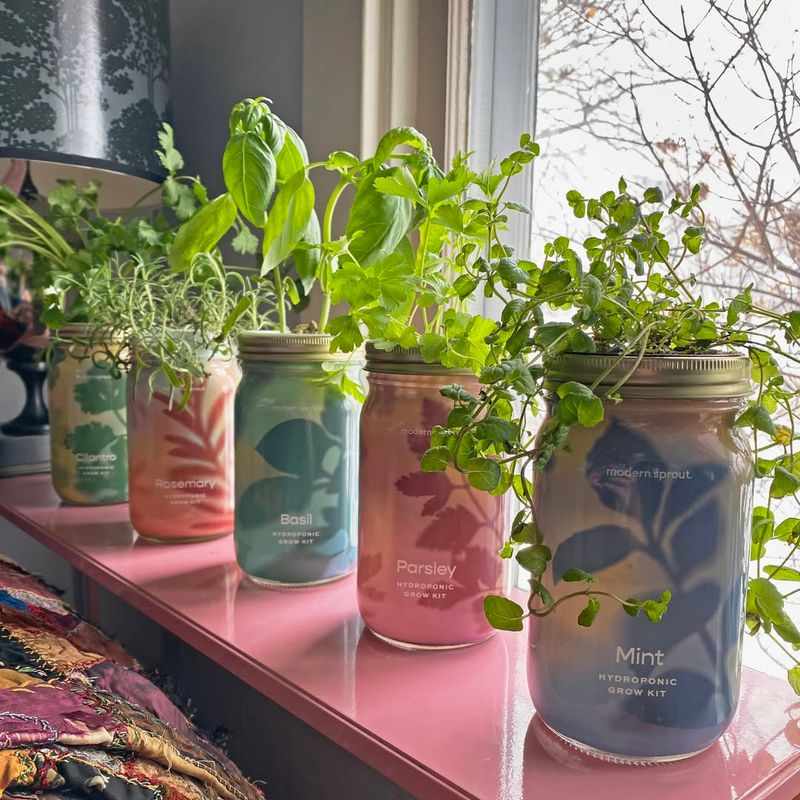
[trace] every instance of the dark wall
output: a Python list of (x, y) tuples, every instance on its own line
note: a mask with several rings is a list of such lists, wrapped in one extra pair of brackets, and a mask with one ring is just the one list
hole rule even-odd
[(227, 116), (233, 104), (244, 97), (266, 96), (272, 100), (275, 111), (289, 124), (299, 129), (302, 109), (303, 1), (295, 0), (170, 0), (172, 60), (172, 112), (178, 147), (185, 155), (188, 172), (199, 173), (214, 194), (223, 191), (221, 172), (221, 156), (227, 137)]

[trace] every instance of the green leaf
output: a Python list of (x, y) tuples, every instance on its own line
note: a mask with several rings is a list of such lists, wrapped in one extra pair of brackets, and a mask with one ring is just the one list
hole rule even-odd
[(582, 582), (594, 583), (597, 579), (587, 572), (579, 568), (570, 568), (564, 572), (561, 579), (567, 582)]
[(589, 387), (577, 382), (566, 382), (558, 387), (557, 392), (559, 399), (555, 409), (558, 419), (562, 422), (569, 425), (577, 422), (586, 427), (593, 427), (604, 419), (604, 409), (601, 399), (595, 395)]
[(455, 291), (461, 299), (465, 299), (473, 293), (479, 284), (479, 279), (467, 274), (461, 274), (454, 282), (453, 287)]
[(521, 606), (507, 598), (496, 595), (487, 595), (484, 599), (484, 613), (491, 626), (499, 630), (518, 631), (523, 630), (523, 621), (525, 614)]
[(596, 308), (602, 298), (602, 285), (600, 281), (596, 276), (589, 274), (584, 277), (582, 282), (583, 300), (592, 309)]
[(517, 260), (509, 257), (499, 258), (496, 267), (497, 273), (506, 286), (515, 286), (520, 283), (527, 283), (529, 279), (528, 273), (524, 270), (520, 268)]
[(282, 185), (307, 166), (309, 162), (305, 146), (298, 134), (290, 127), (284, 124), (285, 130), (283, 145), (275, 159), (276, 165), (277, 182)]
[(752, 405), (743, 412), (734, 422), (734, 427), (751, 427), (773, 436), (775, 435), (776, 431), (774, 423), (770, 416), (768, 410), (761, 405)]
[(697, 254), (701, 248), (705, 231), (705, 227), (688, 227), (685, 231), (682, 238), (682, 242), (692, 254)]
[(437, 362), (445, 351), (447, 345), (445, 337), (436, 333), (429, 332), (424, 334), (420, 337), (419, 344), (423, 360), (428, 363)]
[(224, 322), (220, 331), (218, 338), (221, 342), (225, 340), (236, 325), (241, 316), (247, 311), (253, 301), (253, 297), (247, 295), (240, 298)]
[(478, 423), (475, 430), (475, 434), (481, 439), (500, 444), (507, 442), (515, 438), (517, 433), (517, 425), (496, 415), (489, 415)]
[(522, 549), (517, 553), (516, 558), (518, 563), (536, 577), (541, 577), (547, 569), (548, 564), (552, 557), (552, 553), (546, 545), (540, 544), (536, 544)]
[(159, 144), (162, 149), (155, 151), (162, 165), (171, 175), (183, 169), (184, 165), (184, 160), (182, 156), (175, 146), (174, 141), (173, 129), (168, 123), (163, 122), (160, 130), (157, 134), (157, 139)]
[(387, 171), (375, 178), (373, 185), (378, 192), (406, 198), (416, 203), (420, 200), (419, 191), (413, 177), (407, 168), (400, 166)]
[(794, 666), (787, 671), (787, 680), (791, 687), (797, 695), (800, 695), (800, 666)]
[(794, 538), (800, 538), (800, 519), (796, 518), (787, 518), (780, 523), (774, 530), (775, 539), (776, 538), (782, 541), (788, 541)]
[(726, 323), (730, 326), (735, 324), (741, 315), (749, 312), (752, 305), (752, 295), (751, 290), (749, 287), (741, 293), (735, 296), (729, 305), (727, 312)]
[(496, 488), (500, 482), (502, 470), (499, 464), (495, 460), (479, 457), (469, 459), (465, 466), (465, 471), (470, 485), (477, 489), (489, 492)]
[(360, 161), (356, 156), (349, 152), (345, 151), (335, 151), (329, 155), (325, 165), (326, 169), (339, 171), (344, 173), (359, 165)]
[(291, 253), (297, 275), (300, 280), (305, 292), (308, 293), (318, 278), (322, 255), (321, 249), (317, 247), (321, 242), (321, 234), (319, 221), (316, 213), (312, 210), (305, 228), (296, 247)]
[(656, 623), (660, 621), (668, 609), (668, 605), (671, 599), (671, 593), (668, 591), (664, 591), (661, 596), (660, 600), (646, 600), (640, 603), (640, 608), (645, 614), (651, 622)]
[(600, 608), (600, 603), (595, 598), (590, 597), (585, 608), (580, 613), (578, 617), (578, 624), (585, 627), (590, 627), (593, 623), (599, 612)]
[(800, 477), (781, 466), (777, 466), (770, 487), (770, 496), (776, 498), (780, 498), (792, 495), (800, 488)]
[(476, 397), (467, 391), (461, 384), (447, 384), (439, 389), (440, 393), (443, 397), (471, 405), (477, 405), (478, 401)]
[(300, 241), (308, 226), (314, 207), (314, 188), (303, 169), (289, 179), (278, 192), (269, 215), (265, 229), (263, 246), (264, 258), (261, 267), (262, 276), (267, 274), (275, 267), (287, 259)]
[(374, 160), (377, 165), (383, 164), (392, 154), (397, 147), (404, 145), (424, 151), (431, 148), (425, 136), (411, 126), (401, 126), (390, 130), (381, 138), (376, 149)]
[(232, 240), (232, 246), (235, 252), (242, 254), (246, 254), (251, 255), (257, 253), (259, 248), (259, 240), (245, 224), (242, 224), (240, 231)]
[(541, 544), (542, 535), (535, 523), (536, 522), (528, 522), (512, 534), (511, 538), (515, 543), (526, 544)]
[(754, 600), (756, 601), (757, 607), (766, 618), (772, 622), (781, 622), (784, 618), (784, 603), (782, 595), (775, 585), (765, 578), (755, 578), (750, 580), (748, 586)]
[(363, 336), (356, 320), (352, 315), (344, 315), (333, 318), (329, 323), (328, 331), (332, 336), (331, 349), (345, 352), (349, 352), (360, 347), (364, 340)]
[(449, 448), (442, 446), (429, 448), (421, 459), (421, 466), (424, 471), (443, 471), (450, 465), (451, 454)]
[(389, 171), (383, 170), (373, 175), (365, 177), (358, 185), (345, 230), (346, 235), (350, 241), (350, 251), (358, 263), (363, 267), (376, 263), (392, 254), (406, 235), (412, 219), (413, 205), (407, 198), (382, 193), (376, 190), (374, 181)]
[(773, 580), (794, 581), (800, 581), (800, 571), (796, 569), (784, 566), (783, 568), (776, 565), (768, 565), (763, 568), (764, 573)]
[(212, 200), (179, 228), (168, 254), (168, 264), (173, 271), (182, 271), (188, 268), (196, 254), (212, 251), (234, 222), (237, 214), (237, 206), (230, 194), (226, 193)]
[(236, 203), (242, 215), (259, 228), (264, 227), (265, 215), (275, 187), (277, 168), (274, 156), (265, 143), (254, 133), (246, 132), (234, 135), (228, 141), (223, 156), (223, 174), (226, 187)]
[(643, 195), (645, 202), (652, 203), (661, 203), (664, 199), (663, 194), (660, 188), (656, 187), (651, 187), (646, 189)]

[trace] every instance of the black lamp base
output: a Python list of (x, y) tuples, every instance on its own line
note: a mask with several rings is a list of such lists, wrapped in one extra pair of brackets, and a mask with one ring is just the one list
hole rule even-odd
[(25, 387), (25, 401), (22, 411), (13, 419), (0, 425), (0, 432), (10, 437), (18, 436), (23, 437), (38, 436), (49, 433), (49, 414), (44, 398), (44, 387), (47, 374), (47, 365), (40, 360), (16, 359), (8, 358), (7, 363), (7, 368), (19, 375)]

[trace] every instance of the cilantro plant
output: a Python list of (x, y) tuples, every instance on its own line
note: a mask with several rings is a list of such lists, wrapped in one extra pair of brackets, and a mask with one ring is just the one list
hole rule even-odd
[[(79, 189), (73, 182), (63, 181), (48, 196), (49, 214), (42, 216), (7, 190), (0, 193), (0, 247), (28, 250), (30, 276), (39, 293), (42, 321), (55, 331), (67, 322), (88, 323), (87, 342), (98, 346), (112, 339), (116, 344), (103, 354), (117, 374), (146, 365), (154, 367), (153, 376), (163, 374), (185, 402), (194, 381), (204, 377), (206, 360), (215, 353), (230, 354), (237, 326), (272, 327), (275, 300), (270, 287), (224, 264), (218, 249), (200, 252), (182, 272), (171, 271), (166, 260), (181, 251), (184, 222), (207, 219), (215, 207), (199, 178), (183, 174), (184, 160), (175, 146), (171, 127), (165, 124), (159, 134), (157, 155), (168, 174), (162, 186), (153, 189), (119, 217), (109, 218), (102, 213), (98, 202), (100, 185), (92, 182)], [(140, 205), (160, 191), (162, 207), (155, 215), (136, 217)], [(237, 249), (250, 233), (234, 219)]]
[[(473, 277), (485, 279), (487, 290), (504, 304), (500, 320), (485, 337), (480, 395), (474, 397), (459, 385), (449, 385), (440, 391), (455, 404), (445, 426), (436, 427), (422, 463), (426, 470), (443, 470), (451, 465), (465, 473), (474, 487), (495, 493), (513, 492), (521, 504), (500, 556), (513, 558), (530, 573), (531, 594), (527, 610), (505, 597), (487, 596), (484, 609), (491, 624), (505, 630), (521, 630), (525, 616), (546, 617), (565, 604), (582, 600), (578, 624), (591, 625), (604, 600), (613, 599), (632, 615), (642, 613), (655, 622), (668, 610), (669, 592), (656, 599), (619, 598), (603, 590), (593, 575), (576, 568), (567, 569), (562, 580), (581, 586), (555, 598), (540, 580), (552, 564), (552, 554), (538, 527), (532, 505), (537, 477), (575, 426), (594, 427), (604, 419), (604, 404), (621, 402), (620, 390), (633, 371), (609, 388), (572, 381), (558, 386), (550, 417), (538, 431), (536, 416), (547, 393), (544, 381), (548, 367), (560, 353), (599, 353), (634, 358), (634, 367), (646, 354), (748, 353), (755, 392), (734, 424), (752, 435), (755, 479), (765, 482), (766, 503), (753, 511), (751, 556), (756, 570), (748, 585), (746, 626), (749, 633), (764, 632), (793, 660), (788, 679), (800, 694), (800, 632), (786, 609), (786, 600), (800, 590), (800, 573), (789, 564), (800, 546), (800, 515), (779, 515), (778, 502), (797, 498), (800, 487), (800, 458), (794, 449), (798, 437), (794, 410), (798, 392), (791, 384), (786, 369), (800, 362), (800, 310), (781, 314), (755, 302), (751, 286), (722, 302), (704, 300), (691, 273), (691, 257), (699, 252), (706, 232), (698, 185), (688, 197), (677, 196), (666, 202), (658, 188), (650, 188), (637, 198), (621, 179), (617, 188), (593, 199), (571, 190), (566, 198), (576, 218), (585, 218), (597, 229), (577, 248), (564, 236), (547, 243), (540, 264), (515, 258), (504, 250), (494, 234)], [(679, 241), (673, 241), (666, 231), (678, 229)]]
[[(27, 258), (15, 260), (19, 268), (26, 272), (41, 307), (40, 320), (54, 330), (68, 321), (87, 321), (85, 298), (79, 293), (80, 276), (86, 276), (94, 270), (102, 271), (110, 260), (128, 258), (134, 255), (146, 260), (165, 257), (177, 229), (176, 222), (192, 216), (199, 204), (206, 201), (206, 191), (198, 178), (180, 174), (184, 160), (174, 145), (172, 128), (165, 123), (158, 137), (161, 148), (157, 153), (168, 174), (163, 185), (145, 194), (122, 215), (113, 218), (103, 215), (99, 203), (101, 185), (93, 180), (80, 188), (72, 181), (60, 181), (47, 197), (48, 211), (43, 216), (5, 187), (0, 187), (0, 250), (27, 253)], [(165, 209), (152, 218), (136, 215), (142, 203), (159, 191)], [(71, 294), (65, 295), (58, 287), (65, 275), (76, 279)]]

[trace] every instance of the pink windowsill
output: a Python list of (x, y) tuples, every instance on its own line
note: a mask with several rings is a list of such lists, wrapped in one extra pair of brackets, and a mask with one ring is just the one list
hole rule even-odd
[(274, 591), (253, 588), (243, 580), (235, 563), (231, 537), (203, 544), (165, 546), (139, 541), (127, 521), (127, 506), (80, 508), (59, 505), (47, 475), (0, 479), (0, 514), (97, 582), (416, 796), (429, 800), (476, 797), (482, 800), (539, 800), (586, 797), (595, 800), (670, 800), (692, 798), (699, 800), (794, 800), (800, 793), (800, 701), (782, 680), (745, 668), (741, 701), (734, 723), (720, 742), (701, 755), (687, 761), (654, 767), (620, 767), (589, 759), (558, 743), (537, 721), (526, 688), (523, 634), (499, 634), (482, 646), (442, 653), (406, 653), (382, 644), (364, 630), (357, 613), (354, 578), (314, 589)]

